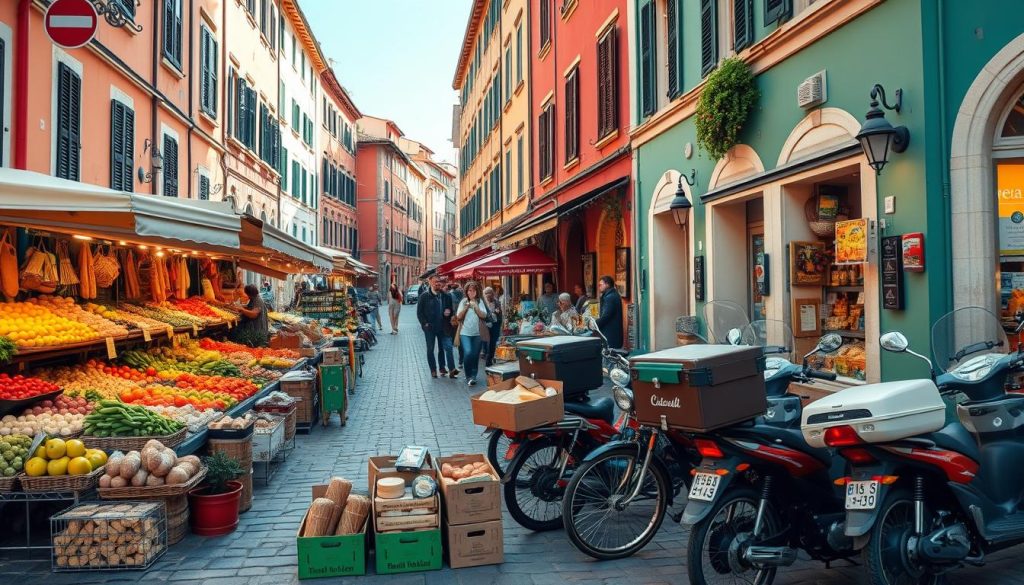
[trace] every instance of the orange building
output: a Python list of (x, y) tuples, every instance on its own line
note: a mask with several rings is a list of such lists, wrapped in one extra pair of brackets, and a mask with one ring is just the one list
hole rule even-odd
[(356, 122), (362, 115), (336, 77), (332, 69), (327, 68), (320, 74), (322, 103), (319, 114), (320, 122), (319, 155), (321, 159), (321, 185), (320, 214), (321, 234), (320, 245), (347, 252), (359, 259), (359, 231), (357, 226), (356, 189)]

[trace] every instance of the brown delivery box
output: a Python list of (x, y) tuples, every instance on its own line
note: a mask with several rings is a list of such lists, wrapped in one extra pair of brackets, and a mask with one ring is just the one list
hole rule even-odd
[(764, 357), (761, 347), (722, 345), (688, 345), (630, 358), (637, 421), (642, 424), (701, 432), (713, 430), (762, 415), (767, 407), (763, 375)]
[(446, 522), (444, 528), (450, 567), (454, 569), (503, 563), (503, 528), (501, 520), (461, 525), (450, 525)]
[[(452, 525), (456, 525), (501, 520), (502, 514), (499, 475), (487, 461), (486, 456), (478, 454), (468, 455), (459, 454), (448, 457), (439, 457), (435, 464), (438, 475), (440, 488), (444, 503), (446, 521)], [(478, 479), (448, 484), (441, 475), (441, 468), (446, 463), (459, 467), (476, 462), (485, 462), (493, 479)]]
[(322, 354), (322, 365), (343, 365), (343, 356), (345, 355), (340, 348), (332, 347), (323, 349)]
[(434, 469), (433, 460), (428, 452), (419, 471), (411, 472), (398, 471), (395, 467), (398, 456), (382, 456), (370, 457), (368, 463), (368, 490), (371, 494), (375, 493), (376, 480), (380, 477), (400, 477), (404, 479), (407, 487), (411, 486), (413, 480), (420, 475), (428, 475), (436, 480), (438, 476)]
[[(478, 398), (484, 394), (479, 393), (471, 397), (471, 403), (474, 423), (489, 428), (498, 428), (511, 431), (521, 431), (561, 421), (564, 415), (563, 385), (560, 381), (546, 380), (538, 380), (545, 388), (550, 387), (556, 389), (556, 395), (517, 404), (500, 403), (481, 400)], [(510, 389), (517, 386), (516, 379), (511, 379), (487, 389), (497, 391)]]

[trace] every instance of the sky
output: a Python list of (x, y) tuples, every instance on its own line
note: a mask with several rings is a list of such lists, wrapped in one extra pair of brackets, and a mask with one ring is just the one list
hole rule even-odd
[(335, 73), (362, 113), (394, 120), (408, 138), (422, 142), (434, 151), (436, 160), (454, 162), (458, 159), (451, 143), (452, 108), (457, 96), (451, 85), (472, 0), (300, 0), (300, 4), (326, 58), (334, 60)]

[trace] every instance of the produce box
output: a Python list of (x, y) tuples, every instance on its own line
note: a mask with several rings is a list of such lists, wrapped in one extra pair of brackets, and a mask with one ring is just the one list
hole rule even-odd
[[(297, 534), (298, 579), (344, 576), (358, 576), (366, 574), (366, 545), (367, 531), (365, 525), (359, 534), (317, 537), (302, 537), (306, 523), (306, 517), (304, 517)], [(325, 496), (328, 485), (313, 485), (312, 490), (312, 499)]]
[(340, 348), (334, 347), (322, 349), (322, 365), (343, 365), (345, 362), (345, 355)]
[(455, 467), (461, 467), (469, 463), (484, 462), (494, 477), (490, 480), (474, 480), (450, 484), (442, 478), (439, 484), (445, 507), (445, 520), (448, 524), (457, 525), (496, 521), (500, 521), (502, 516), (500, 476), (487, 461), (486, 456), (479, 454), (459, 454), (448, 457), (439, 457), (435, 463), (437, 472), (440, 476), (443, 465), (447, 463)]
[(596, 337), (587, 337), (563, 335), (522, 341), (517, 344), (518, 367), (523, 375), (539, 379), (555, 379), (562, 380), (564, 384), (563, 392), (569, 397), (602, 387), (603, 382), (602, 359), (602, 341)]
[(301, 401), (297, 404), (297, 424), (304, 426), (313, 425), (315, 414), (318, 410), (319, 394), (316, 390), (315, 380), (316, 376), (315, 372), (304, 370), (296, 370), (287, 373), (280, 378), (280, 390)]
[(446, 521), (444, 525), (445, 547), (447, 551), (449, 566), (454, 569), (503, 563), (503, 526), (501, 520), (461, 525), (451, 525)]
[(283, 418), (277, 418), (277, 424), (271, 427), (261, 428), (256, 428), (253, 433), (253, 461), (262, 462), (268, 462), (273, 460), (284, 444), (285, 426)]
[(747, 346), (715, 345), (689, 345), (664, 350), (630, 359), (637, 420), (642, 424), (683, 429), (688, 431), (705, 432), (757, 417), (765, 413), (767, 405), (763, 373), (765, 364), (762, 348)]
[(507, 362), (493, 365), (485, 368), (485, 371), (489, 388), (507, 380), (512, 379), (518, 376), (520, 371), (518, 362)]
[(273, 349), (299, 349), (301, 346), (301, 337), (296, 334), (285, 332), (281, 332), (271, 338), (269, 342), (269, 347)]
[(325, 412), (339, 412), (345, 410), (346, 402), (345, 366), (341, 365), (322, 365), (320, 369), (322, 409)]
[[(509, 404), (478, 400), (483, 392), (473, 395), (471, 401), (474, 423), (489, 428), (497, 428), (513, 431), (521, 431), (557, 422), (563, 419), (564, 411), (563, 382), (555, 380), (538, 379), (545, 386), (556, 389), (557, 395), (517, 404)], [(497, 391), (511, 389), (517, 385), (516, 380), (512, 378), (487, 389)]]
[(407, 485), (411, 485), (412, 480), (419, 475), (428, 475), (437, 479), (437, 475), (434, 469), (433, 461), (429, 453), (428, 453), (420, 470), (413, 472), (400, 472), (394, 467), (397, 460), (397, 456), (384, 456), (370, 457), (368, 464), (368, 491), (372, 494), (374, 493), (376, 482), (379, 477), (401, 477), (405, 480)]
[(441, 569), (443, 552), (441, 528), (434, 528), (400, 532), (375, 533), (376, 545), (375, 563), (377, 574), (391, 574)]

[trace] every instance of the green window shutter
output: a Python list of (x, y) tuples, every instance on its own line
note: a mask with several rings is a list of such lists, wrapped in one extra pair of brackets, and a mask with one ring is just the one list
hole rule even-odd
[(701, 75), (705, 76), (714, 69), (717, 63), (717, 44), (716, 21), (716, 11), (715, 0), (701, 0)]
[(657, 110), (657, 101), (655, 96), (656, 88), (656, 25), (655, 4), (653, 0), (642, 5), (640, 19), (640, 40), (641, 80), (641, 96), (642, 114), (647, 117)]
[(679, 11), (678, 0), (667, 0), (666, 7), (667, 58), (667, 96), (672, 100), (680, 94), (680, 81), (679, 70), (680, 58), (679, 51), (681, 44), (679, 40), (679, 25), (678, 21)]
[(199, 192), (198, 196), (200, 200), (209, 200), (210, 190), (210, 181), (208, 177), (204, 175), (199, 175)]
[(734, 0), (734, 50), (738, 52), (752, 44), (753, 40), (753, 13), (751, 4), (752, 0)]
[(58, 65), (57, 141), (55, 167), (55, 173), (57, 177), (78, 181), (80, 176), (81, 77), (61, 61)]
[(777, 22), (785, 21), (791, 17), (793, 8), (792, 4), (792, 0), (764, 0), (764, 25), (767, 26)]
[(116, 190), (129, 192), (133, 191), (134, 185), (133, 167), (134, 161), (134, 112), (122, 103), (116, 100), (111, 100), (111, 188)]
[(178, 143), (173, 137), (165, 134), (163, 142), (164, 148), (163, 156), (164, 158), (164, 166), (163, 170), (164, 184), (163, 196), (178, 197)]

